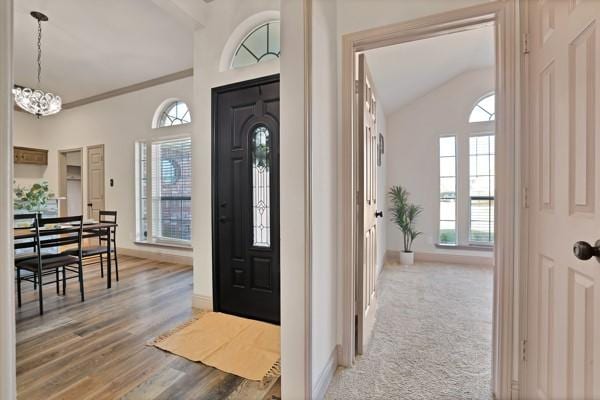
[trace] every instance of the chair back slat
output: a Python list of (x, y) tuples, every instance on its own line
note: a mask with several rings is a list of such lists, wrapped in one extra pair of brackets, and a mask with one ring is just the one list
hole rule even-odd
[(40, 240), (40, 248), (47, 248), (63, 246), (74, 244), (76, 244), (80, 241), (77, 235), (70, 235), (72, 236), (53, 237), (52, 239), (44, 240)]
[(80, 216), (55, 217), (41, 217), (39, 220), (39, 224), (40, 226), (44, 226), (48, 224), (65, 224), (63, 225), (74, 223), (81, 222), (82, 224), (83, 218), (80, 214)]
[[(32, 228), (37, 224), (38, 220), (40, 217), (40, 215), (36, 213), (26, 213), (22, 214), (14, 214), (14, 221), (19, 221), (28, 220), (32, 222), (27, 226), (24, 228)], [(15, 227), (19, 229), (22, 227)]]
[(102, 210), (100, 211), (99, 212), (99, 222), (104, 223), (117, 223), (117, 211), (108, 211)]
[[(68, 217), (41, 218), (39, 224), (40, 228), (49, 224), (66, 225), (72, 225), (72, 227), (46, 231), (42, 234), (38, 229), (38, 241), (40, 248), (58, 247), (76, 244), (77, 246), (77, 250), (81, 252), (83, 217), (81, 216), (72, 216)], [(46, 237), (51, 236), (50, 239)]]
[[(14, 250), (23, 250), (30, 249), (34, 252), (36, 252), (38, 247), (39, 242), (36, 235), (39, 225), (38, 223), (40, 216), (38, 213), (26, 213), (22, 214), (14, 214), (15, 225), (15, 229), (29, 229), (35, 231), (30, 237), (18, 239), (14, 240)], [(29, 224), (20, 226), (17, 226), (17, 222), (21, 222), (26, 220), (29, 221)]]

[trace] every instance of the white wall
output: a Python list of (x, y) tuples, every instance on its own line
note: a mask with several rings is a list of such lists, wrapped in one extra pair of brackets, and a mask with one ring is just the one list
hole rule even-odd
[[(383, 218), (377, 218), (377, 277), (381, 272), (385, 262), (387, 246), (387, 222), (389, 219), (389, 213), (387, 210), (387, 171), (386, 167), (387, 163), (387, 157), (391, 155), (393, 157), (393, 153), (388, 153), (387, 142), (387, 125), (384, 106), (381, 101), (377, 98), (378, 102), (377, 113), (377, 133), (383, 135), (385, 144), (385, 153), (381, 158), (381, 165), (377, 167), (377, 210), (383, 212)], [(375, 93), (377, 96), (377, 87), (375, 87)]]
[[(39, 120), (29, 114), (22, 112), (14, 112), (13, 117), (15, 132), (14, 138), (15, 146), (20, 146), (38, 148), (42, 147), (45, 143), (38, 140), (39, 132), (44, 120)], [(17, 184), (23, 186), (28, 186), (43, 179), (47, 179), (50, 174), (48, 166), (21, 164), (14, 164), (14, 179)], [(51, 188), (52, 191), (58, 190), (57, 182)], [(52, 158), (51, 153), (48, 158)]]
[[(156, 110), (166, 98), (179, 98), (193, 108), (192, 84), (194, 80), (190, 77), (79, 107), (63, 111), (53, 116), (39, 119), (29, 114), (21, 112), (15, 113), (15, 145), (45, 149), (49, 150), (47, 167), (18, 165), (15, 169), (15, 180), (22, 185), (43, 179), (48, 181), (51, 191), (57, 192), (59, 175), (58, 151), (100, 144), (105, 144), (105, 201), (106, 209), (117, 210), (119, 223), (118, 246), (124, 248), (190, 256), (190, 251), (135, 245), (136, 234), (135, 213), (135, 168), (134, 145), (135, 141), (150, 138), (193, 133), (193, 124), (168, 128), (152, 129), (152, 121)], [(83, 203), (85, 214), (87, 201), (87, 152), (84, 148), (82, 171)], [(109, 186), (110, 178), (114, 179), (114, 187)], [(192, 119), (196, 121), (196, 117), (192, 112)]]
[[(439, 137), (443, 135), (455, 135), (457, 142), (457, 177), (466, 177), (469, 173), (468, 150), (468, 139), (471, 134), (493, 132), (493, 123), (477, 124), (468, 124), (468, 118), (474, 105), (480, 97), (493, 91), (495, 83), (494, 67), (464, 73), (450, 80), (387, 117), (388, 134), (386, 138), (387, 172), (387, 186), (400, 185), (409, 190), (411, 202), (422, 206), (424, 210), (417, 222), (417, 229), (424, 233), (414, 241), (414, 251), (430, 253), (472, 254), (466, 251), (439, 249), (435, 247), (438, 238), (439, 212), (439, 174), (438, 145)], [(458, 178), (458, 186), (457, 218), (464, 222), (460, 227), (459, 236), (465, 239), (468, 231), (469, 210), (468, 203), (460, 198), (461, 194), (468, 193), (468, 180)], [(387, 218), (388, 250), (402, 251), (402, 233)], [(473, 254), (483, 256), (492, 254), (478, 251)]]
[(308, 72), (305, 63), (306, 13), (305, 0), (281, 0), (281, 42), (282, 46), (281, 59), (281, 143), (280, 147), (281, 239), (281, 315), (282, 399), (310, 399), (312, 386), (310, 357), (312, 357), (310, 344), (311, 334), (310, 284), (307, 266), (310, 262), (307, 251), (309, 238), (306, 223), (308, 219), (310, 202), (307, 198), (306, 186), (307, 176), (306, 132), (307, 124), (305, 113), (308, 102), (303, 94), (307, 85)]
[(313, 99), (312, 106), (312, 130), (313, 134), (312, 155), (312, 276), (312, 370), (313, 392), (328, 378), (324, 374), (333, 353), (335, 363), (337, 339), (337, 223), (338, 198), (337, 193), (337, 128), (336, 23), (336, 3), (326, 0), (314, 0), (313, 7), (312, 33), (313, 37), (312, 80)]

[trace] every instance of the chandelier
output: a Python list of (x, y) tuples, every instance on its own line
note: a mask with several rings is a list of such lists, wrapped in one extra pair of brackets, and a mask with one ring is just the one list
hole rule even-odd
[(37, 88), (33, 89), (26, 87), (15, 86), (13, 93), (16, 104), (24, 110), (38, 117), (52, 115), (61, 111), (62, 105), (62, 101), (60, 97), (49, 92), (39, 89), (41, 80), (42, 64), (41, 65), (42, 53), (41, 45), (42, 39), (42, 22), (48, 21), (48, 17), (40, 12), (32, 11), (31, 16), (36, 19), (38, 24), (37, 41)]

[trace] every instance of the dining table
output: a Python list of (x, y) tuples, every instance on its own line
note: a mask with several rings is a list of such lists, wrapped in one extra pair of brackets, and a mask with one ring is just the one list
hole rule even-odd
[[(107, 288), (110, 289), (112, 285), (111, 268), (112, 270), (111, 254), (112, 250), (111, 247), (112, 243), (111, 238), (112, 230), (118, 226), (115, 222), (95, 222), (93, 223), (84, 223), (82, 226), (82, 239), (86, 239), (103, 236), (106, 236), (107, 240), (106, 250), (107, 260), (107, 271), (106, 275), (107, 279)], [(36, 235), (35, 231), (28, 227), (24, 228), (14, 227), (14, 240), (17, 241), (34, 238)], [(69, 230), (73, 230), (73, 226), (64, 227), (58, 226), (60, 227), (53, 227), (48, 229), (43, 227), (39, 228), (40, 237), (54, 236), (62, 234)]]

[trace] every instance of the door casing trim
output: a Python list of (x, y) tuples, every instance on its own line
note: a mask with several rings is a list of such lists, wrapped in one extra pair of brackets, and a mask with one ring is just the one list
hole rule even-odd
[(216, 156), (218, 153), (218, 148), (217, 144), (218, 134), (216, 127), (217, 113), (217, 109), (216, 104), (218, 95), (232, 91), (276, 82), (280, 82), (280, 73), (253, 79), (241, 82), (237, 82), (214, 88), (211, 91), (211, 189), (211, 203), (212, 245), (212, 284), (213, 290), (212, 305), (213, 311), (221, 311), (219, 282), (220, 276), (219, 268), (218, 233), (218, 206), (217, 189), (218, 161)]
[(496, 178), (498, 190), (494, 284), (492, 389), (497, 398), (509, 398), (515, 387), (513, 361), (515, 357), (515, 344), (520, 342), (520, 335), (513, 335), (514, 323), (520, 320), (512, 314), (522, 314), (522, 302), (517, 300), (524, 295), (518, 284), (519, 270), (523, 268), (521, 255), (526, 251), (526, 234), (518, 218), (526, 218), (521, 197), (527, 174), (522, 167), (522, 134), (519, 109), (521, 92), (517, 88), (521, 78), (521, 67), (519, 9), (520, 0), (503, 0), (446, 12), (413, 20), (344, 35), (342, 39), (342, 121), (340, 163), (340, 195), (342, 206), (340, 210), (340, 259), (342, 307), (342, 342), (340, 354), (340, 365), (351, 366), (355, 358), (355, 291), (357, 255), (356, 209), (356, 192), (357, 182), (362, 166), (357, 165), (356, 149), (359, 138), (357, 131), (354, 95), (355, 59), (357, 53), (368, 50), (462, 31), (486, 24), (495, 23), (496, 33), (496, 94), (500, 117), (496, 121), (496, 133), (505, 132), (498, 141), (497, 169), (498, 173)]
[(0, 59), (0, 162), (2, 174), (0, 174), (0, 227), (2, 234), (6, 235), (6, 239), (0, 242), (0, 259), (4, 268), (1, 268), (0, 287), (0, 399), (15, 399), (17, 394), (16, 375), (16, 341), (14, 267), (14, 252), (12, 231), (13, 227), (13, 206), (12, 202), (13, 190), (13, 119), (14, 105), (12, 96), (13, 78), (13, 0), (0, 1), (0, 54), (4, 55)]

